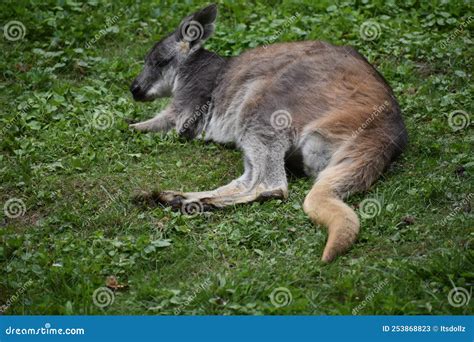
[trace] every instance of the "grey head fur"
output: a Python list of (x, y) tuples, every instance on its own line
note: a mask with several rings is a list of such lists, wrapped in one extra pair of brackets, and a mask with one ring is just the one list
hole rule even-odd
[(151, 101), (157, 98), (173, 96), (173, 108), (176, 113), (175, 117), (176, 129), (179, 134), (188, 138), (193, 138), (203, 129), (211, 103), (211, 94), (216, 84), (216, 80), (228, 61), (214, 53), (201, 48), (204, 43), (213, 33), (217, 10), (216, 5), (211, 5), (183, 19), (178, 29), (154, 45), (150, 52), (146, 55), (144, 68), (133, 82), (130, 89), (136, 101)]

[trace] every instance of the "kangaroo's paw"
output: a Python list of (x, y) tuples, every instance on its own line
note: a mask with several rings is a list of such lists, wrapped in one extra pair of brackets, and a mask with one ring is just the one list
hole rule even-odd
[(213, 204), (209, 203), (206, 203), (205, 199), (201, 200), (186, 200), (181, 202), (181, 206), (180, 210), (183, 214), (188, 215), (192, 215), (199, 214), (205, 212), (210, 211), (216, 208)]
[(162, 205), (171, 207), (176, 210), (181, 210), (182, 204), (183, 201), (187, 199), (185, 194), (181, 192), (175, 191), (162, 191), (157, 193), (156, 194), (156, 201)]
[(136, 205), (144, 206), (149, 207), (154, 207), (158, 205), (160, 203), (156, 200), (157, 196), (157, 192), (155, 191), (149, 191), (139, 190), (134, 192), (131, 199), (132, 203)]
[(282, 189), (277, 189), (275, 190), (263, 191), (259, 193), (256, 199), (256, 201), (260, 202), (264, 202), (273, 199), (279, 199), (283, 200), (287, 198), (288, 196), (288, 192)]
[(134, 119), (130, 118), (125, 118), (123, 119), (130, 127), (130, 125), (135, 124), (138, 122)]
[(146, 191), (140, 190), (135, 193), (132, 197), (132, 202), (138, 205), (155, 206), (159, 204), (166, 206), (170, 206), (178, 210), (181, 206), (181, 201), (185, 199), (185, 195), (179, 192), (169, 191), (160, 191), (156, 190), (150, 191)]
[(201, 200), (197, 199), (189, 199), (186, 193), (177, 192), (173, 191), (164, 191), (158, 194), (157, 201), (163, 205), (168, 206), (175, 210), (179, 211), (184, 214), (188, 215), (192, 215), (197, 214), (214, 209), (216, 207), (210, 203), (206, 203), (205, 199)]
[(151, 128), (149, 123), (145, 122), (137, 122), (139, 123), (135, 123), (129, 124), (129, 127), (134, 129), (138, 131), (145, 132), (149, 131)]

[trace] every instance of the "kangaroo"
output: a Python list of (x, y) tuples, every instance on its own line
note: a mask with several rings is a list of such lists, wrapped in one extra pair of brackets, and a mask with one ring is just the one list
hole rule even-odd
[(244, 174), (228, 184), (211, 191), (195, 192), (159, 191), (142, 194), (142, 198), (185, 211), (204, 211), (244, 203), (278, 198), (287, 199), (288, 185), (285, 165), (296, 165), (316, 181), (304, 200), (303, 210), (313, 222), (328, 227), (328, 237), (322, 256), (322, 262), (330, 262), (337, 256), (347, 251), (355, 241), (360, 228), (359, 216), (342, 200), (351, 194), (367, 190), (379, 177), (395, 157), (399, 155), (407, 144), (407, 134), (397, 101), (391, 88), (373, 66), (353, 48), (348, 46), (335, 46), (323, 41), (309, 41), (274, 44), (249, 50), (237, 57), (225, 58), (203, 48), (204, 42), (212, 35), (217, 14), (217, 5), (210, 5), (184, 18), (177, 29), (154, 45), (146, 57), (143, 70), (132, 83), (130, 89), (136, 101), (150, 101), (162, 97), (173, 97), (169, 106), (152, 119), (130, 125), (134, 129), (144, 132), (166, 132), (174, 128), (181, 135), (189, 139), (197, 138), (224, 144), (233, 144), (244, 153)]

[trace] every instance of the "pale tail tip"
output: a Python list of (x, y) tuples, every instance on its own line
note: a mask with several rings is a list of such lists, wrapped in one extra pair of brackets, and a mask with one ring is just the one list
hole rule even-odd
[(333, 261), (335, 256), (328, 252), (324, 251), (322, 257), (321, 256), (321, 261), (325, 263), (329, 263)]

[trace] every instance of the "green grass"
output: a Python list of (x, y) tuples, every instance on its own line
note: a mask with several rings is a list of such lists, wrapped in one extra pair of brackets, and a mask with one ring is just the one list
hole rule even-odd
[[(14, 198), (23, 200), (27, 211), (13, 219), (0, 210), (0, 305), (17, 295), (6, 314), (352, 314), (355, 308), (358, 314), (471, 314), (474, 300), (458, 308), (448, 304), (448, 294), (454, 285), (472, 291), (474, 280), (474, 223), (471, 205), (474, 190), (473, 125), (454, 131), (447, 122), (451, 112), (460, 109), (472, 117), (473, 107), (473, 43), (469, 27), (459, 28), (474, 13), (468, 1), (337, 1), (279, 1), (250, 4), (220, 0), (216, 34), (205, 46), (227, 57), (267, 42), (276, 32), (283, 31), (274, 41), (322, 39), (333, 43), (353, 45), (379, 69), (393, 87), (400, 102), (411, 140), (406, 152), (368, 192), (350, 197), (349, 202), (354, 208), (365, 199), (377, 199), (381, 205), (379, 215), (363, 221), (359, 240), (351, 251), (327, 266), (319, 261), (327, 237), (323, 228), (314, 226), (301, 210), (302, 200), (313, 183), (310, 179), (290, 177), (290, 199), (242, 206), (191, 217), (160, 208), (143, 210), (130, 202), (134, 190), (158, 187), (177, 190), (208, 190), (224, 184), (241, 174), (241, 152), (197, 141), (185, 142), (172, 133), (166, 136), (140, 134), (129, 129), (125, 119), (144, 119), (152, 116), (168, 102), (134, 103), (127, 88), (140, 69), (144, 55), (156, 40), (176, 27), (182, 17), (204, 5), (196, 2), (148, 1), (4, 1), (0, 6), (1, 25), (16, 19), (26, 26), (25, 38), (13, 42), (1, 37), (0, 114), (0, 205)], [(93, 294), (112, 275), (127, 287), (115, 293), (115, 301), (103, 309), (93, 304)], [(377, 21), (380, 35), (373, 41), (363, 40), (358, 30), (365, 21)], [(291, 302), (282, 308), (271, 304), (272, 291), (282, 286), (291, 293)], [(100, 130), (94, 125), (94, 114), (111, 120), (108, 129)], [(298, 19), (285, 27), (286, 20), (299, 12)], [(99, 33), (108, 22), (113, 24), (105, 35)], [(98, 33), (100, 37), (89, 49), (85, 47)]]

